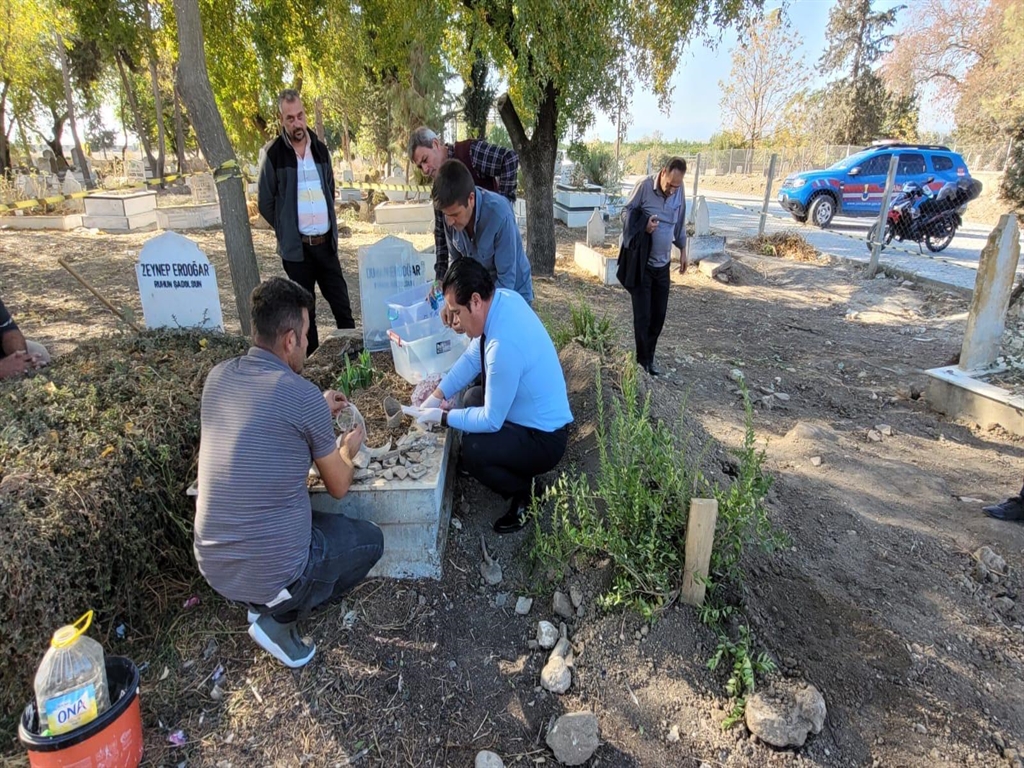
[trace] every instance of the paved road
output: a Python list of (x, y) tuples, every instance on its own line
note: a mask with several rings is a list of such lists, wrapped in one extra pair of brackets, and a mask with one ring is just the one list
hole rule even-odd
[[(973, 289), (980, 252), (987, 240), (991, 227), (967, 222), (958, 233), (950, 246), (939, 254), (933, 254), (926, 250), (920, 255), (915, 243), (905, 243), (887, 247), (881, 257), (882, 265), (906, 274), (912, 274), (927, 282), (969, 292)], [(828, 230), (798, 223), (773, 199), (770, 205), (766, 231), (796, 230), (817, 249), (843, 259), (867, 263), (870, 257), (866, 243), (867, 232), (874, 220), (837, 217)], [(756, 233), (762, 198), (732, 192), (709, 190), (701, 191), (708, 203), (712, 229), (731, 237), (748, 237)], [(1024, 259), (1017, 270), (1024, 275)]]

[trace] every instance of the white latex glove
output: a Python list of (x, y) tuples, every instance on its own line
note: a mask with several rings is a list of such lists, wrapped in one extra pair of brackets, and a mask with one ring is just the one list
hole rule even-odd
[(442, 403), (441, 399), (434, 395), (430, 395), (426, 400), (424, 400), (420, 407), (423, 409), (434, 408), (440, 408)]
[(431, 407), (429, 408), (422, 408), (417, 418), (417, 422), (428, 427), (433, 424), (440, 424), (443, 411), (438, 407)]

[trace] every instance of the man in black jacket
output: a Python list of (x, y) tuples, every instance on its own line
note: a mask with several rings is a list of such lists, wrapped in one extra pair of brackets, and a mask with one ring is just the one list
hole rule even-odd
[[(315, 284), (319, 284), (321, 292), (331, 307), (338, 328), (355, 328), (347, 285), (338, 259), (338, 230), (334, 206), (335, 184), (328, 148), (307, 127), (303, 104), (297, 91), (286, 88), (278, 97), (282, 134), (267, 144), (261, 151), (258, 190), (258, 206), (261, 214), (275, 230), (278, 249), (287, 276), (315, 296)], [(312, 353), (319, 344), (314, 311), (309, 314), (308, 353)]]
[(682, 186), (687, 164), (683, 158), (675, 157), (670, 159), (657, 174), (640, 179), (621, 213), (625, 224), (620, 255), (621, 282), (630, 292), (632, 303), (637, 364), (653, 376), (661, 374), (655, 362), (656, 345), (665, 322), (669, 295), (671, 250), (674, 244), (681, 252), (680, 272), (686, 272), (685, 199)]

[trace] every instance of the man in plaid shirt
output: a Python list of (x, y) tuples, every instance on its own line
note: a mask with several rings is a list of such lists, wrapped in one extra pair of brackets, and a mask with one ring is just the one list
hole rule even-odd
[[(519, 162), (517, 154), (512, 150), (475, 139), (448, 144), (442, 142), (435, 132), (426, 127), (421, 127), (412, 132), (409, 142), (409, 155), (414, 164), (428, 177), (435, 179), (442, 164), (449, 159), (458, 159), (469, 169), (477, 186), (486, 190), (496, 192), (515, 204)], [(435, 210), (435, 276), (437, 280), (443, 279), (449, 264), (449, 256), (444, 227), (444, 216), (439, 210)]]

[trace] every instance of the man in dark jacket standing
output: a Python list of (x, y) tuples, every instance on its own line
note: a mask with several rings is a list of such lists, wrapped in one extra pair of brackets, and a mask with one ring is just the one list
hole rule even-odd
[[(624, 282), (631, 295), (637, 363), (654, 377), (661, 373), (655, 362), (655, 350), (666, 316), (670, 283), (670, 268), (672, 245), (681, 250), (680, 272), (685, 272), (687, 266), (686, 257), (685, 202), (682, 186), (687, 164), (684, 159), (676, 157), (670, 159), (658, 173), (644, 178), (636, 185), (622, 212), (625, 229), (637, 229), (636, 218), (644, 227), (644, 233), (650, 236), (649, 249), (645, 262), (630, 270), (632, 279)], [(648, 244), (645, 238), (634, 237), (632, 242)]]
[[(428, 127), (419, 127), (411, 134), (409, 142), (409, 157), (421, 172), (432, 179), (436, 179), (442, 165), (450, 159), (460, 160), (469, 170), (477, 187), (492, 192), (496, 192), (515, 206), (519, 162), (518, 155), (513, 150), (475, 139), (446, 144)], [(449, 252), (446, 239), (444, 217), (440, 210), (435, 210), (435, 279), (441, 282), (449, 267)]]
[[(355, 328), (348, 289), (338, 258), (338, 230), (334, 206), (335, 184), (328, 148), (307, 127), (303, 104), (297, 91), (288, 88), (279, 94), (278, 103), (282, 133), (261, 150), (258, 190), (258, 206), (261, 214), (275, 230), (277, 249), (288, 277), (315, 295), (315, 285), (319, 284), (321, 292), (331, 307), (338, 328)], [(307, 352), (312, 353), (319, 344), (315, 313), (311, 311)]]

